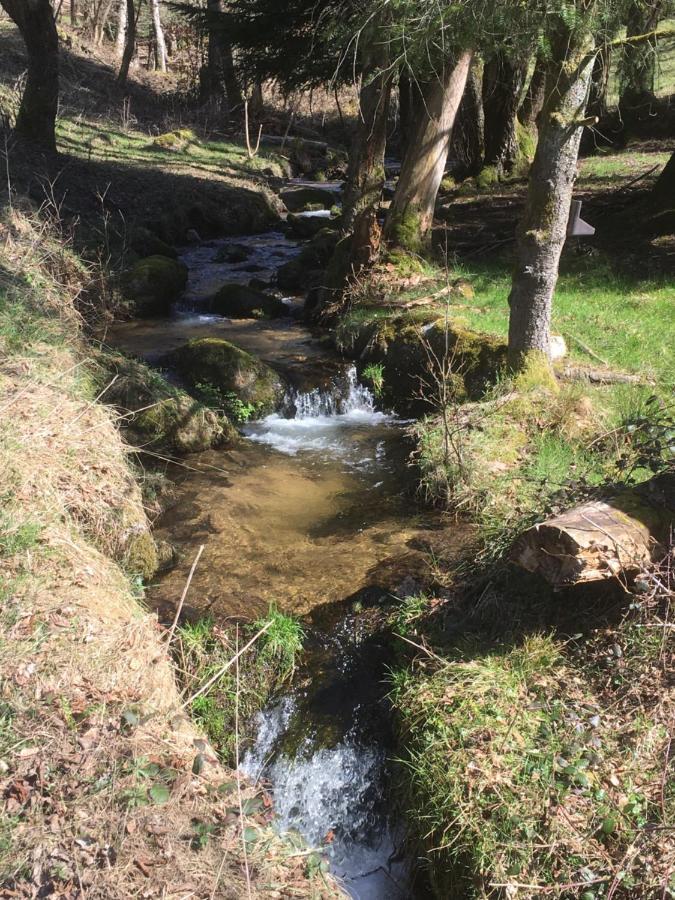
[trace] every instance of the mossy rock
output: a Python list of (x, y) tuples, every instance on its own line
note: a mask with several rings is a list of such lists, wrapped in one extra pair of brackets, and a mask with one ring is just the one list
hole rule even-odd
[(176, 152), (184, 152), (190, 145), (196, 141), (196, 135), (189, 129), (178, 129), (176, 130), (159, 135), (153, 139), (152, 144), (154, 148)]
[(210, 301), (210, 310), (219, 315), (235, 318), (259, 318), (266, 317), (275, 318), (285, 315), (287, 311), (285, 304), (276, 297), (251, 287), (237, 283), (231, 283), (223, 286)]
[(168, 361), (174, 365), (186, 382), (206, 399), (213, 398), (214, 403), (227, 401), (233, 396), (243, 404), (251, 407), (251, 415), (257, 417), (265, 415), (277, 409), (284, 397), (285, 387), (279, 375), (262, 361), (225, 340), (214, 338), (203, 338), (190, 341), (169, 355)]
[(137, 530), (127, 536), (125, 553), (123, 561), (124, 567), (131, 575), (140, 577), (145, 582), (150, 581), (157, 571), (159, 566), (159, 562), (156, 544), (152, 535), (149, 530)]
[(129, 245), (133, 251), (143, 258), (155, 256), (160, 256), (175, 259), (177, 258), (177, 252), (173, 247), (154, 234), (151, 230), (142, 226), (137, 226), (132, 230), (129, 241)]
[(414, 410), (428, 408), (420, 398), (420, 388), (423, 381), (429, 382), (429, 350), (440, 360), (446, 355), (446, 345), (452, 359), (453, 381), (456, 396), (460, 400), (480, 396), (488, 385), (495, 382), (499, 374), (506, 367), (507, 349), (505, 341), (494, 336), (451, 326), (446, 337), (445, 320), (430, 321), (426, 324), (401, 317), (341, 322), (336, 331), (337, 348), (363, 363), (383, 363), (383, 400), (401, 409)]
[(279, 196), (290, 212), (295, 213), (305, 210), (310, 206), (314, 209), (320, 208), (330, 210), (333, 206), (335, 202), (335, 195), (332, 191), (317, 187), (304, 186), (300, 187), (292, 187), (282, 191)]
[(124, 427), (135, 445), (180, 455), (203, 451), (216, 446), (233, 443), (238, 435), (230, 422), (170, 383), (159, 373), (140, 362), (110, 351), (99, 354), (98, 361), (100, 365), (97, 380), (106, 391), (104, 397), (106, 402), (115, 406), (124, 417)]
[(328, 226), (330, 220), (322, 216), (309, 216), (290, 213), (287, 219), (287, 222), (290, 230), (294, 235), (303, 240), (312, 238)]
[(184, 264), (174, 259), (160, 255), (155, 255), (140, 260), (122, 276), (121, 283), (122, 292), (130, 303), (133, 314), (140, 317), (147, 316), (165, 315), (169, 313), (171, 305), (179, 298), (187, 285), (188, 269)]

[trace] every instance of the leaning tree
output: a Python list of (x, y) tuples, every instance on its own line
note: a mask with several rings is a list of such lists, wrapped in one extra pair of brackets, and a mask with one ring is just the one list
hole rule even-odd
[(59, 82), (59, 49), (57, 29), (50, 0), (0, 0), (0, 4), (18, 27), (24, 41), (28, 57), (27, 78), (15, 127), (16, 135), (49, 151), (56, 152), (55, 126), (58, 108)]

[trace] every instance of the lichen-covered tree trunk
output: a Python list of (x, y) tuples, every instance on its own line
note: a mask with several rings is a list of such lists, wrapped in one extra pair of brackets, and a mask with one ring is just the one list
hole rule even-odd
[(21, 137), (50, 151), (56, 152), (55, 126), (58, 107), (59, 75), (59, 57), (58, 36), (52, 8), (49, 0), (0, 0), (0, 4), (18, 27), (26, 47), (28, 58), (28, 68), (26, 84), (17, 118), (15, 132)]
[(462, 176), (470, 176), (477, 175), (481, 168), (484, 155), (484, 114), (482, 98), (482, 74), (479, 64), (474, 60), (467, 81), (465, 90), (453, 129), (450, 155), (460, 163)]
[(560, 256), (565, 242), (584, 116), (593, 64), (592, 39), (576, 36), (562, 26), (552, 41), (552, 55), (547, 67), (545, 102), (539, 120), (539, 137), (535, 157), (530, 172), (526, 208), (517, 230), (516, 260), (510, 296), (509, 349), (509, 366), (514, 371), (520, 371), (537, 362), (550, 372), (550, 327), (553, 295), (557, 281)]
[(415, 131), (405, 158), (393, 201), (385, 223), (384, 236), (388, 244), (418, 253), (427, 242), (433, 221), (435, 204), (447, 161), (453, 125), (463, 96), (473, 57), (473, 50), (465, 50), (458, 55), (456, 63), (448, 66), (427, 87), (423, 104), (418, 114)]
[(118, 4), (117, 27), (115, 42), (115, 52), (118, 57), (122, 58), (126, 42), (127, 22), (128, 22), (127, 9), (127, 0), (119, 0)]
[(163, 28), (161, 21), (159, 0), (150, 0), (153, 30), (155, 45), (155, 52), (156, 68), (162, 72), (166, 72), (167, 68), (167, 54)]
[(135, 51), (137, 18), (134, 0), (126, 0), (127, 14), (126, 12), (127, 20), (124, 49), (117, 79), (117, 84), (123, 87), (126, 84), (130, 67)]
[(655, 99), (654, 89), (657, 53), (657, 39), (655, 35), (632, 43), (630, 38), (639, 38), (654, 31), (664, 13), (665, 4), (664, 0), (633, 0), (629, 8), (626, 21), (626, 34), (627, 42), (623, 45), (619, 69), (622, 88), (619, 103), (619, 107), (624, 124), (628, 129), (642, 118), (651, 115), (651, 106)]
[(494, 168), (499, 177), (512, 172), (520, 159), (517, 123), (517, 114), (528, 65), (528, 59), (512, 59), (504, 53), (499, 52), (486, 63), (483, 80), (483, 104), (485, 120), (485, 166)]

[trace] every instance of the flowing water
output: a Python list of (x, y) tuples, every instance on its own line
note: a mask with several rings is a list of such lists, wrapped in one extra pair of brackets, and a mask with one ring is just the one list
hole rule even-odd
[(324, 349), (310, 332), (291, 318), (269, 322), (229, 320), (199, 314), (200, 304), (224, 282), (248, 276), (241, 263), (223, 262), (228, 256), (242, 258), (241, 245), (247, 246), (246, 262), (265, 277), (299, 248), (279, 233), (220, 241), (188, 249), (183, 257), (190, 269), (189, 287), (180, 309), (170, 319), (130, 323), (115, 330), (114, 343), (153, 362), (188, 338), (209, 334), (226, 338), (255, 353), (282, 372), (292, 386), (280, 411), (244, 428), (242, 442), (232, 449), (207, 452), (188, 459), (189, 468), (171, 470), (178, 486), (174, 505), (159, 519), (156, 535), (179, 549), (179, 563), (150, 591), (150, 600), (169, 618), (179, 599), (199, 544), (206, 548), (191, 585), (187, 614), (256, 619), (272, 605), (303, 618), (308, 640), (302, 666), (287, 693), (258, 715), (256, 740), (243, 759), (243, 770), (253, 779), (270, 783), (279, 829), (298, 831), (310, 845), (323, 849), (351, 896), (364, 900), (391, 900), (413, 896), (390, 784), (389, 761), (393, 745), (386, 696), (386, 670), (391, 658), (391, 637), (381, 631), (380, 608), (416, 591), (428, 575), (429, 552), (446, 553), (447, 533), (434, 515), (416, 506), (405, 423), (377, 408), (372, 394), (358, 382), (355, 369)]

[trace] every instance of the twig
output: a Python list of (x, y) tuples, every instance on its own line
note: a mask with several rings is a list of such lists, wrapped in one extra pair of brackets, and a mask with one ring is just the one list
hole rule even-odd
[(609, 367), (611, 364), (601, 357), (596, 353), (593, 350), (574, 334), (567, 332), (567, 337), (574, 341), (584, 352), (605, 366)]
[(425, 646), (414, 642), (407, 638), (402, 635), (397, 635), (400, 639), (421, 651), (425, 653), (430, 657), (438, 661), (444, 665), (447, 665), (447, 661), (442, 658)]
[(236, 653), (234, 657), (218, 669), (211, 679), (194, 694), (185, 700), (178, 708), (182, 710), (188, 706), (212, 687), (232, 665), (238, 662), (238, 659), (270, 628), (273, 623), (271, 618), (243, 648)]
[(175, 632), (184, 603), (192, 580), (197, 566), (205, 548), (205, 545), (201, 544), (192, 565), (184, 588), (176, 612), (172, 625), (168, 634), (167, 647), (170, 647), (175, 634)]
[[(235, 764), (237, 780), (238, 803), (239, 807), (241, 837), (247, 886), (247, 892), (249, 900), (251, 900), (252, 895), (251, 888), (251, 883), (245, 833), (245, 823), (243, 811), (239, 749), (239, 710), (240, 688), (239, 654), (235, 655), (236, 663), (235, 675), (236, 679), (235, 704)], [(239, 638), (239, 625), (236, 626), (236, 646), (238, 650)]]

